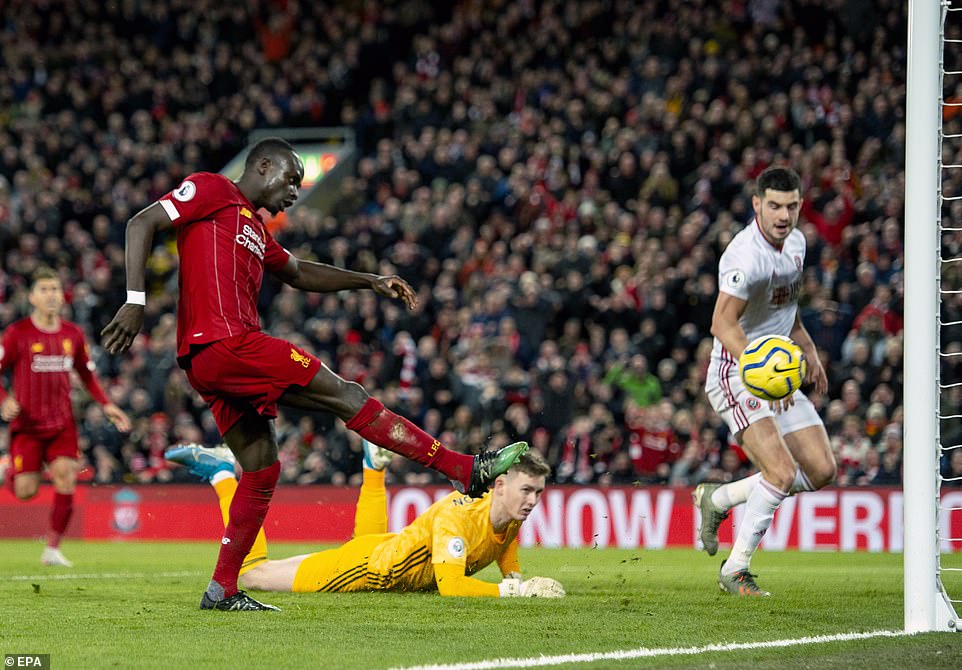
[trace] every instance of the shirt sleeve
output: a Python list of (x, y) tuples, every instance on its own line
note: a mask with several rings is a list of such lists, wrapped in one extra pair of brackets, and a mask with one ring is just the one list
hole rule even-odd
[(283, 269), (287, 264), (291, 256), (290, 252), (280, 245), (273, 237), (270, 233), (266, 231), (266, 245), (264, 259), (264, 267), (268, 272), (275, 273)]
[(748, 301), (750, 294), (750, 288), (754, 278), (753, 274), (756, 269), (756, 265), (748, 255), (743, 253), (739, 250), (729, 248), (723, 253), (719, 263), (719, 290), (740, 299)]
[(500, 592), (498, 585), (465, 575), (462, 570), (451, 564), (440, 564), (435, 566), (435, 578), (440, 596), (483, 597), (500, 597)]
[(453, 508), (448, 508), (437, 515), (432, 528), (432, 560), (439, 594), (443, 596), (479, 596), (498, 597), (500, 593), (497, 585), (465, 575), (468, 548), (471, 529), (466, 516)]
[(463, 515), (457, 514), (451, 509), (447, 509), (438, 515), (434, 522), (432, 537), (432, 561), (435, 565), (440, 564), (446, 564), (459, 567), (463, 575), (465, 570), (468, 547), (469, 528)]
[(215, 212), (232, 203), (228, 186), (228, 181), (224, 176), (205, 173), (196, 173), (188, 176), (178, 187), (158, 200), (175, 227), (210, 217)]

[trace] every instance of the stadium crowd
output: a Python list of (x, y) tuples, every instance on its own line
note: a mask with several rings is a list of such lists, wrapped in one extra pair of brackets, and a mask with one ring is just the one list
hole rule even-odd
[[(363, 155), (330, 213), (294, 208), (276, 238), (298, 254), (351, 269), (400, 274), (419, 292), (419, 307), (411, 313), (370, 293), (306, 295), (267, 282), (260, 305), (268, 331), (295, 341), (454, 448), (470, 452), (524, 438), (547, 456), (557, 483), (690, 485), (742, 477), (749, 464), (710, 408), (703, 392), (719, 253), (751, 215), (751, 179), (773, 162), (789, 163), (804, 177), (802, 226), (808, 241), (802, 318), (824, 355), (831, 391), (819, 405), (838, 457), (840, 486), (901, 482), (905, 6), (896, 0), (693, 0), (682, 3), (617, 0), (467, 0), (445, 4), (414, 0), (325, 3), (174, 1), (3, 3), (0, 33), (0, 329), (25, 313), (27, 280), (41, 263), (58, 268), (68, 293), (69, 313), (93, 343), (124, 297), (123, 240), (125, 220), (196, 170), (220, 171), (254, 129), (330, 125), (354, 127)], [(116, 433), (97, 405), (76, 398), (88, 480), (163, 482), (182, 477), (161, 456), (170, 443), (220, 440), (213, 421), (174, 361), (174, 305), (177, 259), (170, 239), (151, 257), (146, 331), (124, 358), (92, 351), (111, 398), (136, 424), (129, 436)], [(360, 439), (336, 422), (284, 412), (277, 422), (283, 482), (354, 483), (360, 473)], [(393, 482), (432, 483), (432, 474), (399, 458), (390, 466)], [(962, 300), (950, 295), (943, 306), (949, 315), (962, 312)], [(960, 132), (960, 117), (946, 116), (946, 132)], [(962, 437), (959, 425), (945, 424), (942, 435)], [(957, 407), (962, 397), (954, 388), (944, 398)], [(945, 237), (946, 249), (962, 245), (959, 235)]]

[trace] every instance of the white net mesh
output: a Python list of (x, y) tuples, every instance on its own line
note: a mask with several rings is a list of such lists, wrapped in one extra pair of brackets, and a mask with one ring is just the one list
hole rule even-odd
[(936, 529), (940, 553), (937, 565), (946, 608), (958, 611), (962, 602), (962, 504), (962, 8), (943, 1), (942, 16), (940, 78), (941, 82), (939, 152), (939, 265), (939, 362), (938, 379), (940, 404), (938, 418), (939, 455), (938, 464), (938, 521)]

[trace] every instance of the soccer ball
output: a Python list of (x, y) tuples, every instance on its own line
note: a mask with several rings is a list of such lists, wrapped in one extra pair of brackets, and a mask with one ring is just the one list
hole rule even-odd
[(761, 336), (749, 344), (739, 358), (740, 377), (746, 389), (754, 395), (764, 400), (771, 401), (780, 400), (794, 393), (800, 386), (806, 374), (807, 363), (801, 348), (788, 337), (776, 335)]

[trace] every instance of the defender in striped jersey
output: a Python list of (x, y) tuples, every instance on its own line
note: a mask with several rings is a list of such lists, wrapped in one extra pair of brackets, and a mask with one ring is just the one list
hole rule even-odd
[(827, 379), (812, 339), (799, 319), (798, 306), (806, 248), (805, 236), (796, 228), (801, 205), (800, 178), (794, 171), (776, 166), (759, 174), (753, 199), (756, 220), (734, 237), (719, 261), (719, 293), (712, 318), (714, 345), (705, 388), (712, 405), (760, 472), (750, 477), (724, 485), (703, 484), (695, 488), (694, 497), (702, 516), (700, 534), (705, 550), (712, 556), (718, 550), (717, 529), (732, 507), (747, 502), (746, 511), (729, 558), (723, 562), (717, 582), (722, 591), (739, 595), (769, 595), (758, 587), (749, 571), (750, 561), (783, 498), (796, 492), (816, 490), (834, 481), (836, 468), (826, 430), (812, 403), (801, 390), (778, 402), (766, 403), (748, 392), (741, 383), (737, 359), (750, 341), (762, 335), (785, 335), (800, 345), (809, 364), (805, 381), (818, 393), (827, 392)]

